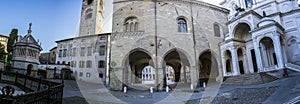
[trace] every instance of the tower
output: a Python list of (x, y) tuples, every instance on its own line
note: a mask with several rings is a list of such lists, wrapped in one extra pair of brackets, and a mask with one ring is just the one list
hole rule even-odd
[(99, 34), (103, 32), (102, 25), (104, 18), (104, 4), (105, 0), (83, 0), (82, 5), (81, 15), (80, 26), (79, 36), (82, 36), (95, 34)]

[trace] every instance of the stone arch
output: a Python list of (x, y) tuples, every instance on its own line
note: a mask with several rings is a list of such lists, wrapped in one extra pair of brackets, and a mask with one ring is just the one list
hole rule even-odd
[(132, 50), (127, 54), (123, 60), (123, 65), (125, 69), (123, 71), (124, 78), (124, 83), (127, 84), (134, 83), (138, 84), (142, 84), (143, 82), (143, 76), (142, 78), (143, 73), (142, 72), (144, 68), (149, 66), (154, 67), (154, 63), (153, 59), (154, 59), (148, 51), (141, 48), (137, 48)]
[(162, 62), (162, 66), (164, 78), (164, 84), (166, 84), (166, 70), (167, 70), (166, 68), (170, 66), (171, 67), (174, 69), (175, 78), (174, 82), (189, 83), (191, 82), (190, 71), (190, 61), (188, 55), (183, 51), (179, 49), (175, 48), (168, 51), (163, 55)]
[(263, 37), (261, 40), (260, 38), (259, 45), (260, 48), (259, 49), (261, 54), (262, 54), (261, 56), (263, 67), (271, 67), (278, 64), (277, 62), (277, 58), (276, 56), (274, 42), (272, 38), (268, 37)]
[(233, 68), (232, 59), (232, 55), (230, 51), (231, 50), (225, 50), (224, 53), (225, 57), (224, 55), (225, 63), (226, 67), (225, 65), (226, 70), (225, 68), (226, 73), (233, 73)]
[(233, 30), (233, 37), (241, 41), (246, 42), (252, 38), (250, 32), (251, 28), (249, 24), (242, 22), (237, 24), (236, 24)]
[(207, 81), (211, 78), (213, 78), (215, 80), (219, 75), (218, 61), (217, 61), (215, 53), (209, 49), (208, 49), (204, 51), (199, 55), (198, 59), (199, 75), (199, 80), (201, 85), (201, 81)]

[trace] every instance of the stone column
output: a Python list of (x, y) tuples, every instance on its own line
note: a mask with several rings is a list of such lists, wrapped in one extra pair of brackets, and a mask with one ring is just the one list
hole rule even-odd
[(113, 90), (122, 91), (123, 85), (123, 79), (122, 81), (123, 75), (122, 76), (123, 72), (123, 69), (125, 68), (111, 68), (110, 71), (110, 82), (109, 87), (110, 85), (110, 90)]
[(254, 48), (257, 62), (258, 72), (262, 72), (263, 70), (262, 59), (260, 50), (260, 46), (258, 42), (256, 41), (258, 40), (254, 40), (253, 45), (254, 43)]
[(248, 63), (247, 62), (248, 68), (249, 73), (254, 73), (254, 69), (253, 64), (254, 64), (252, 58), (251, 49), (247, 49), (249, 50), (246, 50), (246, 55)]
[(230, 50), (232, 54), (231, 53), (232, 58), (232, 62), (233, 72), (234, 70), (233, 75), (238, 75), (239, 74), (238, 67), (238, 61), (237, 52), (236, 52), (234, 47), (231, 47)]
[(281, 49), (281, 45), (280, 38), (279, 36), (275, 36), (274, 39), (274, 46), (277, 59), (278, 64), (278, 68), (283, 68), (284, 66), (283, 58), (283, 54)]
[(197, 71), (197, 67), (195, 66), (191, 66), (190, 69), (191, 82), (194, 88), (196, 88), (197, 82), (198, 84), (199, 74), (198, 76), (199, 72)]
[(222, 66), (223, 76), (226, 76), (226, 72), (227, 74), (226, 69), (226, 61), (224, 53), (224, 50), (221, 50), (221, 62)]

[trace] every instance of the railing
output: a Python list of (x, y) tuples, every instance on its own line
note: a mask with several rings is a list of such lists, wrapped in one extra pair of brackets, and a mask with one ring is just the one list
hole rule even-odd
[(300, 72), (300, 66), (292, 64), (293, 63), (286, 63), (285, 66), (290, 69)]
[(11, 94), (3, 92), (8, 90), (3, 88), (2, 89), (2, 95), (0, 95), (0, 103), (11, 104), (11, 103), (16, 104), (45, 104), (43, 103), (50, 104), (61, 104), (62, 102), (63, 92), (63, 88), (64, 86), (63, 81), (60, 83), (50, 81), (39, 78), (33, 77), (27, 75), (16, 73), (10, 72), (0, 71), (0, 83), (10, 84), (15, 86), (21, 89), (26, 93), (14, 96)]
[(142, 31), (139, 31), (135, 32), (127, 32), (113, 33), (111, 37), (111, 40), (115, 41), (116, 40), (124, 38), (139, 37), (144, 35), (144, 32)]

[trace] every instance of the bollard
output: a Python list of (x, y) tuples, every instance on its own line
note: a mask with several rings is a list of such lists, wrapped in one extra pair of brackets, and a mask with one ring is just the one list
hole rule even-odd
[(193, 88), (193, 84), (190, 85), (191, 90), (195, 89)]
[(204, 81), (203, 83), (203, 87), (205, 88), (206, 87), (206, 83)]
[(169, 92), (169, 88), (170, 87), (166, 86), (166, 92)]
[(150, 92), (152, 95), (153, 91), (153, 87), (150, 87)]
[(127, 87), (124, 87), (124, 93), (128, 92), (127, 91)]

